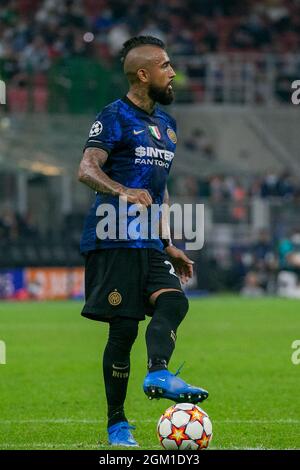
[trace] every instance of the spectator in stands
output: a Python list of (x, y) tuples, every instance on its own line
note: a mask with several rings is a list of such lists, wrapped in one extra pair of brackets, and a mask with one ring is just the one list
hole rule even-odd
[(247, 194), (245, 188), (238, 178), (233, 179), (234, 183), (231, 189), (231, 199), (233, 203), (232, 205), (231, 212), (232, 221), (236, 223), (246, 222), (247, 216), (247, 211), (246, 200)]
[(207, 135), (205, 131), (199, 128), (195, 128), (197, 129), (192, 130), (191, 134), (184, 143), (184, 147), (192, 152), (195, 152), (199, 158), (203, 158), (209, 162), (216, 160), (216, 155), (215, 150), (211, 141)]
[(251, 271), (247, 273), (245, 277), (244, 284), (240, 292), (241, 295), (247, 297), (260, 297), (264, 295), (265, 293), (264, 289), (260, 286), (259, 281), (258, 275), (255, 271)]
[[(33, 43), (36, 36), (42, 35), (48, 47), (56, 43), (61, 36), (63, 30), (68, 29), (71, 43), (78, 32), (82, 37), (86, 31), (92, 31), (96, 37), (93, 46), (96, 50), (101, 43), (106, 44), (112, 57), (116, 54), (118, 43), (128, 35), (139, 34), (152, 34), (168, 41), (172, 54), (193, 54), (201, 52), (224, 52), (224, 50), (265, 50), (273, 52), (280, 48), (290, 52), (299, 50), (300, 32), (300, 5), (293, 2), (280, 1), (270, 7), (270, 1), (252, 2), (248, 3), (230, 2), (199, 0), (186, 0), (168, 1), (157, 4), (154, 12), (147, 0), (134, 0), (128, 3), (125, 11), (123, 1), (64, 0), (37, 0), (19, 1), (7, 0), (0, 3), (0, 43), (10, 34), (14, 51), (21, 52)], [(37, 59), (31, 57), (33, 64), (40, 63), (41, 47), (33, 48), (33, 55), (38, 55)]]
[(278, 258), (275, 246), (268, 231), (263, 229), (259, 231), (257, 239), (254, 242), (252, 246), (253, 262), (259, 278), (260, 284), (267, 292), (271, 294), (275, 294), (276, 288), (276, 281), (278, 270)]
[(38, 35), (33, 39), (32, 43), (28, 44), (25, 48), (20, 55), (20, 69), (26, 71), (36, 73), (41, 72), (45, 72), (49, 69), (50, 65), (50, 61), (49, 52), (46, 42), (43, 36)]
[(278, 275), (278, 295), (290, 298), (300, 298), (300, 228), (296, 228), (289, 237), (281, 240), (279, 244), (279, 251), (280, 267), (281, 269)]
[(33, 222), (31, 214), (28, 214), (24, 216), (16, 213), (8, 207), (4, 207), (1, 212), (0, 219), (0, 241), (7, 242), (11, 242), (20, 240), (31, 239), (31, 240), (38, 237), (39, 233), (37, 228)]
[(295, 272), (300, 275), (300, 228), (296, 228), (298, 229), (294, 229), (290, 236), (290, 237), (282, 239), (279, 244), (279, 249), (280, 265), (281, 269), (284, 269)]
[(286, 170), (279, 176), (277, 185), (278, 195), (287, 199), (291, 198), (295, 195), (296, 189), (293, 178), (289, 170)]
[(9, 208), (4, 208), (1, 215), (0, 223), (2, 235), (4, 240), (8, 241), (12, 241), (17, 239), (19, 234), (19, 228), (17, 223), (17, 219), (15, 213)]
[(273, 196), (279, 196), (278, 187), (278, 182), (279, 178), (277, 174), (275, 172), (271, 171), (265, 175), (265, 176), (262, 182), (261, 187), (261, 197), (266, 198)]

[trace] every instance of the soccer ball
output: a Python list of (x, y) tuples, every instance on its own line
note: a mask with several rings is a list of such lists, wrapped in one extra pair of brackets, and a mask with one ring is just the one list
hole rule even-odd
[(199, 450), (207, 448), (212, 438), (212, 424), (206, 412), (196, 405), (189, 403), (181, 403), (172, 406), (167, 409), (158, 421), (157, 429), (158, 437), (162, 446), (168, 450)]

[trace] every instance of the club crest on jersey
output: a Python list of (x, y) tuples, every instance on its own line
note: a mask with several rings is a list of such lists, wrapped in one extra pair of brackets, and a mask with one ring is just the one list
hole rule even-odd
[(151, 132), (152, 136), (159, 140), (161, 139), (161, 135), (159, 130), (157, 126), (149, 126), (150, 134)]
[(114, 289), (108, 296), (108, 300), (110, 304), (110, 305), (114, 306), (118, 306), (122, 301), (122, 297), (120, 293), (116, 290), (118, 289)]
[(103, 128), (103, 126), (101, 122), (99, 121), (95, 121), (91, 128), (89, 135), (89, 137), (93, 137), (98, 135), (102, 132)]
[(177, 143), (177, 138), (176, 134), (173, 129), (169, 128), (167, 130), (167, 134), (172, 143), (175, 144)]

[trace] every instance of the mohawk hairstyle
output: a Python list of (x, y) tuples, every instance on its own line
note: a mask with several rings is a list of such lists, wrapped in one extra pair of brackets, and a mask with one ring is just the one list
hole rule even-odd
[(131, 50), (137, 47), (145, 45), (152, 45), (157, 46), (163, 49), (165, 49), (165, 45), (163, 41), (155, 37), (151, 36), (136, 36), (126, 41), (123, 45), (120, 55), (121, 62), (124, 63), (126, 57), (130, 50)]

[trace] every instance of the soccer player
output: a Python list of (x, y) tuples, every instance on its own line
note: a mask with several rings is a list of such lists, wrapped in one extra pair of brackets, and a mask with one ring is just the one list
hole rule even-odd
[[(82, 315), (88, 318), (109, 323), (109, 335), (103, 358), (103, 370), (108, 409), (108, 440), (111, 445), (138, 446), (132, 435), (124, 410), (124, 406), (130, 370), (130, 352), (137, 335), (139, 321), (144, 320), (146, 314), (152, 317), (146, 330), (146, 341), (148, 360), (148, 371), (143, 384), (144, 392), (151, 398), (167, 398), (177, 402), (200, 402), (207, 398), (208, 392), (203, 389), (189, 385), (168, 370), (168, 364), (175, 346), (177, 329), (188, 311), (188, 301), (182, 290), (180, 280), (185, 283), (193, 274), (193, 262), (180, 250), (173, 246), (170, 239), (162, 239), (157, 236), (119, 237), (125, 203), (126, 211), (132, 206), (142, 208), (151, 219), (151, 206), (168, 202), (167, 179), (176, 147), (176, 123), (174, 119), (156, 106), (157, 102), (164, 105), (170, 104), (174, 97), (172, 82), (175, 75), (163, 42), (151, 36), (138, 36), (124, 43), (121, 55), (125, 74), (129, 82), (129, 90), (126, 96), (106, 106), (92, 125), (79, 170), (79, 180), (96, 191), (96, 199), (86, 219), (81, 242), (81, 252), (85, 254), (85, 302)], [(116, 234), (106, 238), (102, 236), (100, 221), (111, 223), (110, 232)], [(110, 206), (116, 209), (117, 221), (109, 210)], [(132, 219), (130, 215), (127, 220), (127, 235)], [(161, 229), (166, 222), (159, 214)], [(104, 218), (104, 208), (110, 215)]]

